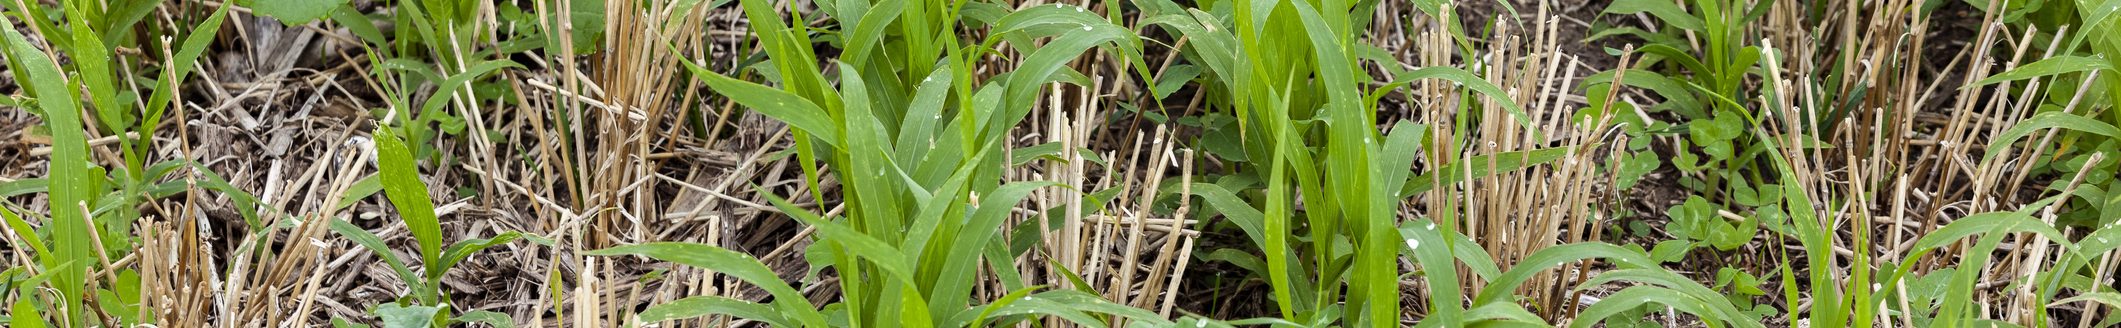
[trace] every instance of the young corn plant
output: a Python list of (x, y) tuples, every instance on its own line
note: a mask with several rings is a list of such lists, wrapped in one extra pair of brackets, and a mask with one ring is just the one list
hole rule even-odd
[(445, 327), (452, 323), (478, 320), (484, 322), (493, 318), (506, 318), (490, 311), (469, 310), (455, 313), (458, 309), (450, 307), (450, 298), (441, 285), (443, 277), (450, 269), (482, 250), (527, 237), (519, 232), (506, 232), (492, 237), (461, 240), (445, 245), (444, 234), (425, 183), (420, 181), (416, 160), (410, 148), (391, 127), (379, 127), (375, 133), (375, 158), (380, 170), (379, 176), (382, 189), (416, 242), (420, 271), (413, 271), (414, 263), (400, 260), (381, 238), (370, 232), (343, 220), (332, 219), (330, 229), (373, 252), (411, 289), (396, 302), (379, 305), (372, 311), (389, 327)]
[[(638, 316), (645, 323), (710, 316), (731, 316), (781, 327), (866, 326), (953, 327), (1000, 325), (1048, 316), (1085, 326), (1103, 326), (1117, 318), (1153, 325), (1172, 324), (1153, 312), (1111, 303), (1087, 291), (1065, 288), (1047, 291), (1019, 280), (1004, 229), (1014, 206), (1033, 191), (1056, 184), (1040, 181), (1007, 182), (1002, 177), (1010, 129), (1026, 117), (1047, 85), (1063, 78), (1062, 64), (1094, 48), (1105, 47), (1118, 57), (1139, 58), (1133, 32), (1072, 6), (1039, 6), (1012, 11), (1003, 5), (974, 2), (885, 2), (841, 1), (826, 9), (843, 27), (835, 80), (821, 70), (801, 11), (783, 17), (768, 0), (745, 0), (741, 4), (779, 79), (780, 89), (721, 75), (693, 62), (684, 63), (696, 79), (744, 107), (789, 124), (795, 136), (795, 150), (810, 188), (820, 188), (820, 163), (830, 166), (844, 197), (845, 218), (822, 216), (775, 197), (770, 200), (783, 212), (816, 229), (819, 239), (810, 252), (839, 275), (840, 299), (822, 311), (755, 258), (715, 246), (685, 243), (646, 243), (589, 251), (591, 255), (637, 255), (713, 270), (767, 290), (774, 296), (770, 304), (715, 296), (698, 296), (650, 307)], [(974, 74), (975, 67), (1000, 41), (1028, 51), (1015, 71), (981, 83)], [(1008, 293), (985, 300), (975, 290), (985, 265)], [(989, 37), (978, 44), (961, 44), (957, 33), (978, 28), (960, 22), (985, 23)]]

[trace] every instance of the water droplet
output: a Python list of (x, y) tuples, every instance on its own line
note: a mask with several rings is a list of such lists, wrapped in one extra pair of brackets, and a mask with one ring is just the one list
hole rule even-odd
[(1873, 292), (1878, 291), (1882, 289), (1882, 284), (1880, 283), (1873, 283)]
[(1081, 28), (1085, 31), (1089, 31), (1093, 30), (1093, 27), (1085, 25)]
[(1406, 239), (1406, 242), (1410, 249), (1418, 249), (1419, 242), (1415, 239)]
[(1428, 230), (1435, 230), (1436, 226), (1433, 222), (1426, 224), (1425, 228)]

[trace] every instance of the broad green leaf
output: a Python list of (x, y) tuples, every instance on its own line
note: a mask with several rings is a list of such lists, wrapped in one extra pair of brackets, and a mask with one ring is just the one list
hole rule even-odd
[(466, 85), (495, 71), (505, 68), (522, 68), (521, 64), (517, 64), (512, 60), (498, 59), (478, 62), (459, 73), (450, 75), (436, 83), (436, 91), (427, 98), (421, 105), (421, 112), (416, 117), (428, 118), (436, 116), (431, 114), (436, 113), (446, 105), (450, 103), (449, 99), (462, 91), (466, 91)]
[(367, 42), (379, 45), (383, 45), (386, 40), (382, 32), (369, 17), (354, 10), (345, 10), (335, 10), (330, 14), (332, 21), (347, 29), (353, 35)]
[[(936, 139), (940, 137), (934, 127), (945, 120), (943, 113), (945, 101), (954, 80), (953, 66), (942, 66), (929, 73), (917, 86), (898, 131), (894, 147), (902, 164), (916, 164), (923, 161), (929, 150), (937, 145)], [(914, 168), (904, 168), (910, 171)]]
[(1008, 218), (1013, 208), (1033, 191), (1058, 184), (1050, 181), (1030, 181), (1005, 184), (982, 196), (980, 206), (969, 215), (961, 228), (965, 233), (955, 240), (943, 241), (944, 245), (959, 243), (955, 246), (946, 246), (948, 257), (943, 259), (941, 276), (937, 280), (933, 295), (937, 298), (935, 309), (946, 311), (957, 308), (963, 308), (975, 286), (973, 282), (978, 280), (979, 245), (988, 245), (990, 240), (1000, 234), (1002, 225)]
[[(380, 179), (386, 194), (419, 246), (419, 254), (428, 271), (439, 271), (443, 241), (441, 228), (425, 183), (419, 177), (416, 161), (408, 147), (393, 132), (391, 128), (378, 128), (375, 133), (376, 148)], [(423, 301), (432, 301), (433, 295), (421, 295)]]
[(1754, 318), (1750, 318), (1726, 297), (1717, 291), (1689, 278), (1662, 268), (1632, 268), (1608, 271), (1580, 284), (1576, 289), (1581, 290), (1608, 285), (1614, 282), (1622, 281), (1654, 285), (1669, 289), (1669, 292), (1682, 294), (1706, 301), (1701, 304), (1719, 316), (1739, 321), (1758, 322)]
[(1654, 152), (1628, 152), (1621, 155), (1622, 159), (1617, 164), (1616, 188), (1631, 189), (1644, 176), (1656, 170), (1662, 166), (1663, 162)]
[(441, 312), (441, 308), (430, 306), (402, 306), (395, 303), (385, 303), (375, 308), (374, 313), (381, 320), (383, 328), (423, 328), (430, 327), (435, 324), (435, 317)]
[[(844, 31), (846, 38), (845, 50), (840, 59), (856, 66), (862, 66), (868, 63), (873, 51), (880, 50), (875, 46), (882, 42), (886, 28), (892, 25), (901, 15), (907, 5), (905, 0), (881, 0), (870, 10), (865, 11), (852, 26), (850, 30)], [(843, 70), (843, 74), (850, 73)]]

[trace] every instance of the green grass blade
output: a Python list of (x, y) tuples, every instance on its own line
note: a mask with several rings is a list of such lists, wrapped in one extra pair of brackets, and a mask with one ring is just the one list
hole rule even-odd
[[(1013, 207), (1034, 190), (1059, 184), (1051, 181), (1029, 181), (1010, 183), (984, 194), (978, 207), (967, 218), (967, 222), (962, 223), (965, 234), (953, 239), (940, 241), (949, 255), (942, 259), (941, 272), (935, 283), (933, 295), (935, 299), (933, 308), (939, 311), (955, 311), (965, 307), (975, 282), (979, 281), (977, 266), (983, 250), (977, 245), (986, 245), (1001, 233), (1001, 229)], [(922, 259), (925, 264), (933, 259)], [(939, 312), (937, 317), (948, 317)]]
[(883, 279), (902, 280), (910, 285), (915, 276), (907, 263), (912, 263), (902, 251), (888, 243), (844, 225), (830, 221), (800, 208), (776, 196), (768, 195), (768, 199), (775, 206), (792, 217), (816, 228), (822, 240), (841, 244), (843, 249), (857, 256), (868, 260), (874, 265), (892, 276)]
[(1646, 304), (1659, 304), (1680, 312), (1692, 314), (1705, 320), (1712, 320), (1742, 325), (1745, 321), (1734, 318), (1726, 317), (1705, 307), (1709, 301), (1688, 294), (1676, 292), (1666, 288), (1650, 286), (1632, 286), (1607, 296), (1583, 310), (1569, 325), (1574, 328), (1591, 327), (1604, 319)]
[(2000, 135), (1991, 139), (1981, 162), (1986, 163), (1995, 159), (1997, 155), (2004, 153), (2004, 149), (2013, 145), (2020, 139), (2039, 131), (2053, 128), (2064, 129), (2113, 137), (2121, 138), (2121, 129), (2113, 125), (2090, 118), (2079, 116), (2064, 112), (2044, 112), (2033, 116), (2017, 123)]
[(32, 227), (18, 215), (7, 208), (4, 203), (0, 203), (0, 219), (4, 219), (7, 227), (15, 236), (20, 241), (27, 244), (34, 252), (32, 256), (36, 256), (39, 258), (55, 256), (47, 247), (42, 239), (38, 237)]
[(698, 79), (717, 92), (747, 107), (813, 135), (832, 144), (840, 140), (837, 126), (827, 112), (810, 101), (794, 94), (757, 84), (732, 78), (716, 73), (688, 60), (679, 61)]
[[(68, 262), (89, 263), (97, 258), (92, 241), (96, 229), (79, 207), (94, 200), (94, 180), (100, 178), (94, 163), (90, 162), (84, 124), (80, 116), (82, 108), (71, 84), (53, 59), (38, 50), (13, 28), (4, 31), (10, 62), (23, 66), (12, 68), (26, 71), (29, 81), (19, 81), (36, 99), (45, 116), (53, 144), (47, 176), (51, 183), (49, 203), (52, 209), (50, 228), (56, 256), (45, 259), (46, 270), (60, 270), (50, 283), (61, 293), (62, 305), (78, 314), (86, 281), (87, 269), (60, 269), (57, 264)], [(12, 26), (12, 21), (0, 17), (0, 25)], [(81, 315), (70, 315), (71, 318), (86, 318)]]
[(734, 317), (764, 322), (775, 327), (798, 327), (772, 307), (756, 303), (717, 296), (694, 296), (654, 305), (637, 314), (642, 322), (649, 323), (696, 318), (711, 315), (728, 315)]
[(2004, 82), (2071, 73), (2098, 70), (2114, 71), (2112, 64), (2103, 59), (2069, 55), (2057, 55), (2011, 69), (2011, 70), (1984, 78), (1962, 88), (1974, 88)]
[(332, 217), (329, 228), (336, 233), (360, 246), (368, 249), (392, 269), (406, 285), (416, 289), (425, 288), (420, 282), (420, 276), (406, 266), (407, 262), (401, 261), (381, 238), (348, 222)]
[[(1436, 229), (1437, 224), (1427, 218), (1408, 222), (1400, 231), (1407, 248), (1402, 249), (1421, 267), (1429, 297), (1429, 314), (1421, 325), (1425, 327), (1436, 327), (1460, 324), (1464, 310), (1462, 302), (1464, 291), (1460, 290), (1460, 281), (1452, 252), (1457, 248), (1474, 248), (1476, 244), (1466, 242), (1446, 243), (1441, 231)], [(1487, 254), (1478, 254), (1478, 258), (1488, 258)], [(1489, 263), (1490, 270), (1494, 264)]]
[(699, 268), (707, 269), (731, 276), (765, 290), (775, 298), (773, 304), (783, 315), (792, 317), (804, 327), (823, 327), (827, 325), (823, 315), (797, 290), (791, 287), (771, 270), (750, 255), (712, 246), (689, 243), (659, 242), (620, 246), (584, 252), (584, 254), (600, 256), (637, 255)]
[(1518, 262), (1519, 264), (1506, 271), (1487, 286), (1475, 297), (1474, 304), (1482, 304), (1500, 301), (1516, 290), (1518, 286), (1538, 273), (1567, 263), (1596, 258), (1604, 258), (1625, 266), (1644, 266), (1653, 263), (1643, 252), (1603, 243), (1575, 243), (1544, 248), (1531, 254)]
[(2121, 293), (2109, 292), (2092, 292), (2056, 301), (2048, 306), (2052, 306), (2083, 301), (2088, 301), (2105, 305), (2111, 307), (2121, 308)]
[[(178, 86), (189, 74), (197, 61), (217, 34), (232, 5), (224, 4), (205, 20), (197, 24), (183, 39), (174, 58), (170, 60), (162, 75), (156, 77), (161, 81), (153, 86), (153, 90), (146, 104), (139, 131), (143, 135), (153, 135), (160, 122), (169, 102), (176, 96)], [(141, 143), (142, 153), (151, 144)]]
[(524, 237), (521, 232), (507, 231), (494, 237), (463, 240), (451, 245), (442, 252), (441, 259), (438, 269), (428, 273), (431, 279), (439, 279), (442, 273), (453, 267), (474, 254), (484, 249), (508, 243)]

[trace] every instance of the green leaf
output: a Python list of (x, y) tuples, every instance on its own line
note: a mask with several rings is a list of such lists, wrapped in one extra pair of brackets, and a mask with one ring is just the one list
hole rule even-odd
[(1685, 255), (1693, 249), (1694, 245), (1690, 241), (1674, 239), (1675, 240), (1665, 240), (1657, 243), (1650, 251), (1649, 257), (1653, 260), (1662, 263), (1670, 263), (1683, 259)]
[(679, 60), (692, 73), (694, 77), (705, 83), (715, 91), (751, 109), (813, 135), (829, 144), (836, 144), (840, 139), (838, 126), (825, 110), (795, 94), (758, 84), (727, 77), (687, 60)]
[(468, 312), (457, 316), (450, 321), (465, 323), (479, 323), (496, 328), (513, 328), (515, 325), (512, 318), (503, 313), (491, 311), (479, 310)]
[(1681, 312), (1692, 314), (1705, 319), (1725, 322), (1743, 327), (1761, 327), (1759, 323), (1746, 320), (1741, 317), (1733, 317), (1728, 314), (1712, 310), (1706, 306), (1715, 300), (1705, 299), (1684, 293), (1675, 292), (1671, 289), (1651, 286), (1633, 286), (1608, 296), (1586, 308), (1571, 323), (1570, 327), (1589, 327), (1605, 318), (1651, 303), (1660, 304)]
[(1621, 154), (1622, 158), (1618, 164), (1616, 180), (1617, 187), (1621, 189), (1630, 189), (1639, 182), (1642, 177), (1660, 168), (1663, 163), (1654, 152), (1630, 152)]
[(1971, 88), (2003, 82), (2094, 70), (2114, 70), (2113, 65), (2103, 59), (2066, 55), (2059, 55), (2017, 67), (2008, 71), (1987, 77), (1963, 88)]
[(1695, 120), (1689, 124), (1690, 139), (1698, 143), (1706, 144), (1712, 142), (1733, 140), (1743, 133), (1745, 128), (1742, 119), (1735, 114), (1728, 114), (1715, 115), (1713, 119)]
[(244, 6), (251, 9), (253, 13), (271, 17), (286, 25), (292, 26), (306, 24), (325, 17), (335, 9), (339, 8), (347, 2), (347, 0), (249, 0), (238, 2)]
[(4, 182), (0, 182), (0, 199), (29, 194), (48, 192), (48, 180), (44, 178), (29, 178)]
[(795, 325), (771, 307), (765, 305), (723, 297), (710, 295), (684, 298), (651, 306), (638, 314), (641, 322), (648, 323), (695, 318), (710, 315), (727, 315), (740, 318), (764, 322), (776, 327), (795, 327)]
[[(94, 186), (102, 177), (93, 163), (89, 161), (85, 126), (80, 115), (83, 109), (75, 92), (78, 86), (70, 83), (55, 61), (30, 43), (15, 28), (4, 28), (4, 32), (9, 63), (23, 66), (9, 68), (25, 71), (31, 81), (17, 81), (32, 94), (43, 111), (53, 144), (53, 152), (49, 158), (47, 177), (50, 181), (51, 222), (48, 226), (56, 255), (42, 259), (47, 270), (58, 270), (51, 284), (62, 296), (60, 305), (72, 312), (71, 318), (84, 318), (85, 312), (79, 311), (86, 282), (86, 272), (78, 269), (56, 269), (60, 264), (70, 262), (89, 263), (97, 258), (92, 242), (96, 230), (80, 207), (95, 200)], [(0, 16), (0, 26), (13, 26), (10, 20)]]
[(584, 252), (584, 254), (600, 256), (637, 255), (714, 271), (731, 276), (765, 290), (775, 298), (773, 305), (784, 315), (793, 317), (805, 327), (824, 327), (826, 323), (824, 316), (805, 298), (804, 294), (791, 287), (773, 271), (749, 255), (713, 246), (689, 243), (659, 242), (631, 245), (625, 245)]
[(46, 324), (43, 320), (43, 316), (32, 302), (26, 299), (18, 299), (12, 303), (9, 315), (8, 325), (13, 327), (26, 328), (45, 328)]
[(1996, 156), (2004, 153), (2004, 149), (2016, 143), (2019, 139), (2038, 131), (2052, 128), (2056, 128), (2096, 134), (2111, 137), (2121, 137), (2121, 128), (2090, 118), (2079, 116), (2064, 112), (2043, 112), (2021, 121), (1997, 137), (1992, 139), (1983, 156), (1982, 164), (1994, 160)]
[(1156, 77), (1155, 90), (1155, 99), (1162, 99), (1166, 98), (1171, 94), (1199, 76), (1201, 70), (1198, 66), (1190, 65), (1176, 65), (1167, 69), (1161, 74)]
[(1454, 184), (1467, 175), (1465, 165), (1472, 164), (1470, 176), (1483, 176), (1491, 172), (1509, 172), (1555, 161), (1568, 154), (1575, 146), (1564, 146), (1523, 151), (1514, 151), (1485, 155), (1473, 156), (1471, 161), (1456, 161), (1439, 170), (1434, 170), (1411, 179), (1407, 185), (1401, 189), (1399, 196), (1406, 197), (1426, 192), (1438, 184), (1445, 185)]
[(407, 266), (406, 262), (401, 261), (381, 238), (348, 222), (335, 218), (331, 218), (330, 229), (336, 233), (371, 251), (397, 274), (404, 284), (411, 288), (424, 289), (427, 285), (421, 280), (421, 276), (417, 275)]
[(334, 208), (334, 210), (343, 209), (356, 203), (361, 200), (374, 195), (382, 190), (381, 180), (376, 176), (371, 175), (359, 179), (347, 189), (344, 195)]
[[(597, 52), (604, 36), (606, 21), (606, 0), (572, 0), (566, 2), (572, 5), (569, 9), (570, 16), (566, 18), (572, 26), (570, 33), (566, 33), (570, 38), (576, 55), (585, 55)], [(558, 26), (556, 20), (552, 26)], [(536, 0), (540, 1), (554, 1), (552, 0)]]
[(2053, 306), (2082, 301), (2089, 301), (2105, 305), (2109, 307), (2121, 308), (2121, 295), (2114, 292), (2092, 292), (2056, 301), (2048, 306)]
[(1416, 69), (1395, 76), (1391, 85), (1404, 85), (1418, 80), (1435, 78), (1453, 82), (1487, 96), (1503, 106), (1508, 112), (1526, 131), (1530, 131), (1537, 137), (1539, 129), (1533, 125), (1533, 121), (1526, 113), (1522, 106), (1515, 102), (1510, 94), (1494, 84), (1470, 72), (1456, 67), (1442, 66), (1435, 66)]
[(366, 42), (381, 45), (387, 40), (371, 18), (354, 10), (334, 10), (331, 14), (331, 19), (336, 23), (348, 29), (350, 33)]
[[(429, 271), (439, 271), (443, 240), (441, 228), (425, 183), (420, 180), (416, 162), (410, 150), (388, 127), (376, 129), (375, 135), (377, 158), (380, 179), (386, 195), (397, 210), (411, 235), (415, 238), (421, 258)], [(424, 301), (431, 301), (432, 295), (422, 295)]]
[(1483, 288), (1474, 300), (1474, 304), (1484, 304), (1501, 300), (1523, 283), (1537, 273), (1572, 262), (1595, 258), (1603, 258), (1617, 262), (1616, 265), (1639, 267), (1648, 266), (1653, 264), (1640, 250), (1631, 250), (1605, 243), (1588, 242), (1554, 246), (1539, 250), (1524, 258), (1516, 265), (1491, 282), (1487, 287)]
[(0, 219), (4, 219), (6, 226), (15, 236), (20, 242), (27, 243), (30, 248), (34, 251), (33, 255), (40, 258), (45, 257), (54, 256), (46, 246), (42, 239), (37, 236), (34, 229), (26, 221), (3, 205), (0, 205)]
[[(185, 37), (183, 42), (164, 73), (160, 75), (161, 81), (155, 84), (153, 91), (144, 109), (147, 113), (141, 123), (140, 134), (151, 135), (160, 124), (161, 116), (166, 110), (170, 102), (176, 95), (178, 87), (191, 72), (197, 61), (216, 36), (231, 7), (224, 5), (203, 22), (196, 25)], [(150, 143), (142, 143), (141, 147), (150, 147)]]
[(418, 328), (431, 327), (434, 323), (434, 319), (440, 312), (441, 308), (430, 306), (402, 306), (395, 303), (387, 303), (378, 306), (374, 311), (375, 315), (380, 319), (384, 328)]
[(1702, 19), (1689, 13), (1678, 6), (1676, 2), (1668, 0), (1617, 0), (1607, 5), (1602, 13), (1609, 14), (1634, 14), (1647, 12), (1668, 24), (1683, 29), (1695, 31), (1703, 31), (1706, 25)]
[(458, 264), (472, 255), (484, 249), (510, 242), (521, 238), (524, 234), (514, 231), (508, 231), (491, 238), (464, 240), (453, 244), (443, 251), (440, 263), (427, 273), (431, 279), (439, 279), (444, 272)]

